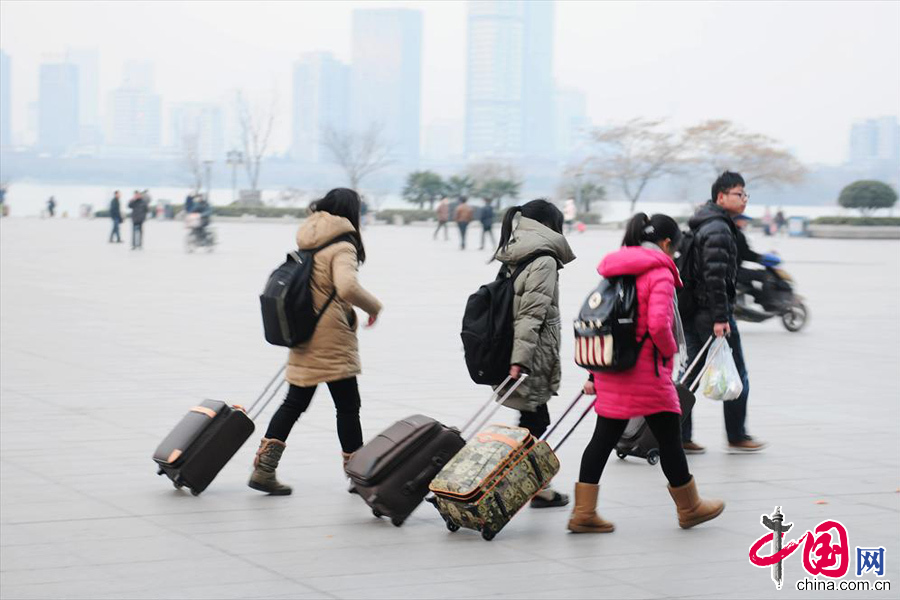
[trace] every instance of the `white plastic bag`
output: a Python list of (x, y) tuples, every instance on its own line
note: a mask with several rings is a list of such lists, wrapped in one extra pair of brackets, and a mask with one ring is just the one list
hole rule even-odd
[(734, 400), (739, 397), (743, 390), (743, 384), (734, 361), (731, 348), (728, 344), (725, 336), (716, 338), (710, 349), (706, 363), (707, 367), (701, 380), (699, 388), (702, 395), (711, 400), (722, 401)]

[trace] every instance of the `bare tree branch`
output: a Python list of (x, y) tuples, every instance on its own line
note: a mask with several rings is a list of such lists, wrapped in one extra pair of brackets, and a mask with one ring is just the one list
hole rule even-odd
[(324, 128), (322, 134), (322, 143), (329, 152), (334, 163), (343, 169), (348, 179), (351, 188), (357, 191), (362, 180), (366, 177), (391, 164), (390, 149), (382, 134), (382, 127), (378, 124), (373, 124), (361, 133), (346, 131), (339, 131), (332, 127)]
[(258, 106), (251, 106), (243, 92), (238, 92), (237, 99), (237, 110), (241, 133), (241, 142), (243, 147), (245, 159), (244, 163), (251, 189), (257, 191), (262, 160), (268, 147), (274, 124), (277, 106), (277, 97), (275, 93), (271, 92), (269, 105), (263, 109)]
[(685, 130), (684, 139), (688, 154), (686, 161), (703, 169), (712, 176), (716, 176), (726, 170), (742, 172), (748, 184), (752, 182), (773, 187), (801, 182), (808, 170), (787, 150), (781, 147), (778, 141), (766, 135), (751, 133), (744, 130), (727, 120), (708, 120)]
[(650, 182), (665, 175), (680, 172), (684, 166), (682, 155), (684, 148), (682, 140), (675, 133), (662, 129), (666, 121), (637, 118), (618, 125), (595, 129), (590, 135), (598, 153), (586, 160), (586, 170), (616, 183), (631, 204), (630, 211), (634, 212), (636, 204)]
[(189, 181), (195, 194), (199, 192), (203, 184), (203, 167), (200, 155), (199, 141), (200, 137), (198, 128), (186, 130), (182, 137), (182, 151), (184, 164), (189, 177)]

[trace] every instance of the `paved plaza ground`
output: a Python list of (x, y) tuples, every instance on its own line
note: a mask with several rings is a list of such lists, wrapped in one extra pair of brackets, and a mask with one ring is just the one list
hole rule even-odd
[[(900, 591), (900, 242), (753, 237), (757, 251), (779, 250), (812, 312), (808, 330), (790, 334), (776, 321), (741, 326), (751, 377), (749, 432), (772, 444), (763, 455), (726, 455), (721, 407), (701, 398), (695, 412), (695, 436), (710, 452), (688, 459), (702, 493), (728, 501), (722, 517), (690, 531), (679, 530), (661, 470), (636, 459), (611, 460), (601, 487), (601, 511), (618, 526), (610, 535), (570, 535), (564, 530), (570, 509), (525, 510), (490, 544), (469, 530), (450, 534), (432, 506), (422, 505), (401, 529), (373, 517), (360, 498), (346, 494), (331, 402), (322, 389), (291, 435), (279, 475), (295, 487), (290, 497), (266, 497), (245, 487), (258, 435), (253, 437), (199, 498), (175, 489), (157, 473), (150, 456), (158, 443), (189, 407), (208, 397), (246, 404), (255, 397), (286, 355), (263, 340), (257, 297), (267, 276), (292, 246), (296, 224), (234, 222), (217, 224), (221, 243), (214, 253), (185, 254), (180, 224), (148, 222), (143, 252), (107, 243), (108, 221), (11, 219), (0, 223), (0, 597), (13, 598), (739, 598), (820, 597), (822, 592), (799, 593), (794, 584), (805, 576), (800, 550), (785, 561), (785, 589), (776, 591), (768, 570), (749, 565), (748, 548), (764, 533), (759, 517), (781, 504), (795, 539), (825, 519), (839, 519), (848, 530), (850, 546), (885, 547), (890, 592), (834, 592), (830, 597), (897, 598)], [(459, 426), (486, 394), (467, 377), (458, 334), (465, 297), (497, 271), (482, 251), (459, 252), (454, 240), (433, 242), (429, 228), (374, 226), (364, 232), (370, 261), (360, 270), (363, 283), (384, 301), (385, 310), (375, 329), (361, 331), (363, 424), (368, 438), (398, 418), (420, 412)], [(596, 280), (595, 264), (620, 241), (615, 231), (593, 231), (570, 238), (578, 260), (561, 272), (561, 309), (567, 324)], [(570, 493), (593, 422), (585, 422), (560, 452), (559, 488)], [(585, 376), (572, 362), (572, 335), (564, 326), (562, 394), (550, 404), (555, 417), (574, 396)], [(503, 409), (497, 420), (514, 422), (514, 412)]]

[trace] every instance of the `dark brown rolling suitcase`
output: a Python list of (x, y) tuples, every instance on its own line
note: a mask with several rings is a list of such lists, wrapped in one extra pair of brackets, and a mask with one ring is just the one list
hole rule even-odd
[[(397, 422), (376, 436), (355, 453), (347, 466), (346, 471), (352, 482), (351, 491), (358, 493), (371, 508), (376, 517), (387, 516), (398, 528), (423, 500), (429, 491), (428, 487), (432, 480), (448, 461), (459, 452), (465, 444), (460, 430), (448, 427), (433, 419), (423, 415), (413, 415)], [(463, 428), (463, 432), (498, 397), (495, 392), (489, 400)], [(514, 390), (515, 386), (504, 396), (497, 401), (496, 410)]]
[[(158, 467), (158, 475), (168, 475), (177, 489), (187, 487), (195, 497), (203, 492), (227, 463), (254, 431), (253, 419), (249, 416), (284, 370), (283, 366), (248, 411), (237, 405), (231, 406), (222, 401), (206, 400), (189, 411), (156, 449), (153, 458)], [(256, 413), (257, 418), (283, 385), (283, 379)]]
[[(631, 456), (646, 459), (649, 464), (654, 465), (659, 462), (659, 455), (658, 442), (643, 417), (637, 417), (630, 420), (622, 436), (616, 446), (616, 454), (621, 460)], [(710, 337), (693, 362), (675, 384), (681, 409), (682, 421), (689, 415), (695, 403), (694, 391), (706, 370), (705, 366), (690, 385), (686, 385), (689, 376), (711, 343), (714, 338)]]

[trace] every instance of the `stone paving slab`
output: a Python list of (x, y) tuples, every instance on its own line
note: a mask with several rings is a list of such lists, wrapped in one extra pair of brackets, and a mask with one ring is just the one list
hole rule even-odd
[[(691, 531), (679, 530), (660, 469), (634, 459), (611, 459), (603, 479), (601, 508), (618, 530), (606, 536), (574, 536), (564, 532), (569, 509), (525, 510), (490, 544), (471, 532), (448, 533), (433, 508), (423, 504), (401, 529), (372, 517), (363, 502), (345, 492), (331, 402), (323, 389), (295, 428), (280, 472), (296, 488), (292, 497), (266, 498), (245, 487), (256, 440), (247, 443), (204, 494), (195, 498), (154, 475), (153, 449), (189, 406), (206, 397), (248, 405), (274, 373), (286, 354), (262, 339), (256, 297), (268, 273), (293, 243), (295, 224), (230, 222), (217, 225), (222, 243), (213, 254), (185, 254), (179, 224), (148, 222), (144, 251), (106, 244), (106, 221), (10, 219), (0, 220), (0, 598), (762, 598), (820, 596), (792, 587), (804, 574), (798, 553), (787, 560), (785, 589), (776, 592), (767, 569), (755, 569), (747, 560), (749, 546), (765, 532), (758, 520), (778, 503), (801, 533), (826, 519), (840, 519), (850, 531), (850, 546), (885, 546), (893, 592), (844, 592), (860, 598), (898, 597), (900, 545), (900, 241), (756, 238), (756, 249), (780, 251), (813, 315), (808, 330), (791, 335), (776, 321), (741, 326), (751, 376), (750, 431), (773, 445), (757, 457), (725, 455), (721, 407), (701, 398), (695, 411), (696, 438), (711, 450), (688, 459), (702, 492), (728, 502), (721, 518)], [(370, 261), (361, 269), (362, 280), (387, 306), (376, 328), (361, 331), (363, 423), (367, 437), (406, 415), (419, 411), (459, 426), (486, 395), (466, 377), (458, 331), (466, 296), (496, 273), (485, 252), (460, 252), (453, 242), (432, 242), (427, 228), (375, 226), (364, 232)], [(597, 260), (618, 245), (618, 232), (594, 230), (570, 239), (578, 259), (561, 272), (561, 311), (568, 323), (595, 282)], [(569, 492), (593, 426), (584, 423), (561, 451), (557, 487)], [(584, 377), (572, 362), (572, 337), (563, 331), (563, 387), (550, 412), (559, 416)], [(501, 410), (496, 420), (513, 423), (516, 413)]]

